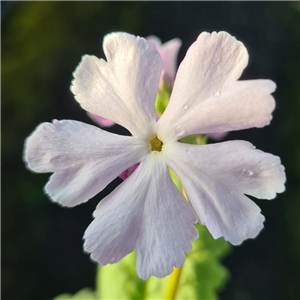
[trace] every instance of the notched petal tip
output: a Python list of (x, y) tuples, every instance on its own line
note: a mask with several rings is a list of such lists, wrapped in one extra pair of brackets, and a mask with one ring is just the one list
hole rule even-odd
[(59, 120), (55, 119), (54, 120), (53, 118), (52, 123), (54, 126), (59, 126), (61, 123)]
[[(247, 49), (244, 44), (240, 41), (234, 36), (225, 31), (220, 31), (218, 32), (214, 31), (211, 33), (207, 32), (203, 32), (198, 36), (197, 41), (200, 40), (204, 39), (205, 40), (210, 39), (212, 43), (217, 43), (217, 46), (221, 48), (226, 48), (231, 52), (235, 51), (235, 53), (239, 55), (243, 60), (243, 66), (241, 70), (245, 69), (248, 64), (249, 61), (249, 57)], [(203, 47), (207, 47), (208, 46), (204, 43), (208, 41), (203, 42)]]
[(276, 83), (273, 81), (268, 79), (265, 81), (268, 81), (270, 86), (270, 94), (274, 93), (276, 91), (277, 87)]
[(28, 147), (29, 147), (28, 145), (30, 137), (29, 135), (25, 140), (24, 145), (22, 156), (22, 159), (26, 167), (29, 171), (34, 172), (32, 168), (30, 166), (30, 161), (28, 155)]
[(184, 264), (186, 257), (185, 252), (182, 251), (181, 256), (179, 253), (178, 256), (180, 256), (180, 259), (172, 265), (164, 266), (164, 268), (157, 268), (151, 271), (147, 270), (141, 270), (138, 268), (136, 269), (138, 277), (142, 279), (142, 280), (146, 280), (153, 276), (157, 278), (163, 278), (168, 276), (172, 274), (174, 270), (174, 268), (178, 268), (182, 266)]
[(126, 48), (133, 48), (145, 51), (149, 50), (153, 52), (157, 52), (154, 48), (150, 46), (149, 42), (143, 37), (137, 36), (124, 32), (113, 32), (111, 33), (106, 35), (103, 40), (103, 49), (106, 57), (108, 61), (111, 60), (111, 59), (114, 55), (115, 50), (121, 47)]
[(287, 180), (285, 171), (285, 167), (282, 165), (280, 157), (269, 154), (273, 159), (274, 161), (272, 166), (273, 170), (273, 173), (276, 174), (276, 182), (273, 189), (273, 193), (271, 194), (267, 197), (264, 198), (267, 200), (271, 200), (276, 198), (278, 193), (279, 194), (285, 192), (286, 188), (286, 186), (285, 185)]
[(111, 39), (116, 39), (114, 40), (120, 39), (127, 38), (125, 39), (129, 38), (133, 39), (138, 38), (136, 39), (141, 38), (140, 36), (136, 36), (132, 34), (122, 31), (116, 31), (109, 33), (104, 36), (103, 41), (103, 48), (104, 48), (106, 43), (110, 42)]
[(81, 57), (81, 59), (79, 63), (72, 74), (73, 78), (71, 82), (70, 89), (73, 94), (74, 94), (76, 100), (77, 93), (78, 95), (81, 91), (79, 86), (78, 88), (78, 81), (83, 79), (81, 78), (86, 76), (85, 75), (85, 74), (89, 74), (91, 68), (91, 64), (96, 64), (107, 63), (102, 59), (100, 59), (93, 55), (90, 55), (86, 54)]
[(38, 173), (46, 173), (49, 171), (44, 170), (42, 166), (39, 165), (40, 152), (41, 144), (40, 138), (39, 138), (42, 133), (48, 129), (46, 128), (50, 126), (53, 124), (46, 122), (39, 124), (31, 134), (26, 138), (24, 143), (23, 158), (23, 162), (24, 162), (27, 169), (33, 172)]
[(250, 227), (249, 230), (244, 232), (240, 236), (233, 238), (224, 237), (225, 240), (229, 242), (233, 245), (235, 246), (239, 246), (243, 244), (246, 241), (250, 239), (256, 239), (261, 233), (264, 228), (265, 218), (262, 214), (259, 214), (257, 217), (257, 226), (251, 229)]

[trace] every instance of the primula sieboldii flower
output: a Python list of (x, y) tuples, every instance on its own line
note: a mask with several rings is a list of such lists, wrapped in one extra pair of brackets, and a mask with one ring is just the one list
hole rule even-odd
[[(145, 39), (124, 33), (111, 33), (104, 38), (103, 46), (107, 61), (86, 54), (75, 71), (71, 89), (76, 99), (85, 110), (110, 120), (128, 129), (132, 133), (131, 137), (112, 134), (94, 126), (71, 120), (56, 121), (39, 125), (26, 142), (25, 159), (29, 168), (36, 172), (54, 172), (44, 190), (55, 202), (71, 207), (87, 201), (102, 190), (114, 179), (130, 167), (140, 163), (133, 174), (100, 202), (94, 213), (95, 218), (86, 231), (84, 237), (84, 249), (101, 265), (117, 262), (136, 248), (137, 274), (144, 280), (150, 276), (164, 277), (183, 264), (186, 254), (191, 248), (191, 242), (199, 237), (193, 223), (198, 222), (206, 226), (214, 238), (223, 237), (235, 246), (247, 239), (256, 237), (263, 227), (264, 218), (258, 206), (245, 195), (249, 195), (261, 199), (271, 199), (284, 190), (285, 174), (279, 158), (255, 149), (253, 145), (245, 141), (230, 141), (208, 145), (193, 145), (177, 142), (183, 137), (194, 134), (207, 134), (269, 125), (275, 105), (272, 95), (276, 86), (271, 80), (238, 80), (248, 62), (248, 54), (243, 44), (225, 32), (211, 34), (203, 32), (189, 49), (178, 70), (169, 104), (157, 123), (155, 119), (154, 103), (158, 89), (162, 68), (160, 55)], [(175, 171), (185, 189), (189, 202), (185, 200), (170, 178), (167, 167)]]
[[(163, 44), (159, 38), (153, 35), (146, 38), (151, 47), (152, 47), (158, 51), (161, 57), (162, 65), (162, 69), (160, 79), (159, 87), (161, 88), (162, 84), (164, 83), (171, 87), (173, 86), (177, 68), (177, 59), (179, 50), (181, 46), (181, 40), (177, 38), (171, 40)], [(93, 121), (98, 124), (102, 127), (110, 127), (116, 123), (96, 115), (88, 112), (88, 114)], [(131, 174), (130, 169), (128, 172)], [(123, 179), (127, 178), (126, 175)]]

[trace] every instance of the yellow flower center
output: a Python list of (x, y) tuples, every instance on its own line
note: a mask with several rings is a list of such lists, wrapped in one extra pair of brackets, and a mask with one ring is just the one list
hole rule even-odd
[(162, 150), (163, 142), (160, 140), (159, 140), (157, 136), (155, 137), (154, 138), (150, 140), (151, 150), (152, 151), (160, 151)]

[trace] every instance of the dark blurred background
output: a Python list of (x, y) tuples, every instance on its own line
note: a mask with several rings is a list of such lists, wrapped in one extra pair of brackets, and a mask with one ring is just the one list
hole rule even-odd
[[(229, 300), (300, 300), (299, 286), (300, 278), (299, 208), (300, 145), (299, 141), (300, 109), (300, 33), (299, 2), (9, 2), (1, 1), (2, 13), (2, 158), (2, 299), (45, 300), (65, 292), (74, 293), (84, 287), (93, 287), (96, 267), (82, 250), (82, 236), (92, 217), (92, 213), (98, 201), (118, 184), (119, 179), (86, 204), (70, 209), (62, 208), (50, 202), (43, 192), (43, 187), (48, 178), (48, 174), (34, 174), (25, 169), (22, 159), (23, 142), (39, 123), (55, 119), (73, 119), (93, 124), (74, 99), (69, 89), (72, 75), (83, 54), (91, 54), (103, 57), (101, 46), (103, 36), (112, 31), (126, 31), (140, 36), (157, 35), (165, 42), (178, 36), (184, 42), (179, 55), (179, 62), (183, 59), (186, 50), (201, 31), (227, 31), (243, 42), (248, 49), (250, 56), (249, 66), (243, 74), (242, 79), (270, 78), (276, 82), (278, 87), (275, 95), (277, 106), (271, 126), (261, 129), (255, 129), (231, 133), (226, 139), (241, 139), (250, 141), (260, 149), (280, 156), (287, 172), (287, 191), (272, 201), (257, 201), (266, 217), (265, 228), (256, 240), (246, 241), (242, 246), (236, 247), (224, 261), (231, 274), (231, 280), (220, 294), (220, 299)], [(111, 131), (122, 132), (116, 125)]]

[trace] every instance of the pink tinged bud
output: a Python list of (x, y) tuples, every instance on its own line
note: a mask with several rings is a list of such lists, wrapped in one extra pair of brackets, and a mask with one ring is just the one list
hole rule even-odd
[(149, 43), (151, 47), (155, 48), (159, 53), (161, 57), (162, 63), (162, 71), (160, 80), (160, 84), (163, 80), (169, 87), (172, 87), (174, 83), (177, 67), (177, 58), (179, 50), (181, 46), (181, 40), (177, 38), (171, 40), (163, 44), (162, 44), (160, 39), (158, 37), (154, 36), (150, 36), (145, 39), (149, 42)]
[(102, 127), (110, 127), (116, 124), (114, 122), (107, 119), (103, 118), (99, 116), (88, 112), (89, 113), (87, 113), (92, 120), (96, 123)]
[(209, 137), (213, 139), (218, 141), (224, 138), (228, 133), (229, 132), (218, 132), (216, 133), (212, 133), (208, 134)]
[(120, 178), (124, 180), (125, 180), (136, 170), (139, 165), (139, 163), (136, 164), (129, 168), (119, 175)]
[(160, 117), (158, 113), (156, 111), (155, 113), (155, 120), (158, 121)]
[(159, 84), (159, 90), (162, 90), (163, 86), (163, 84), (165, 84), (170, 88), (172, 88), (174, 83), (174, 79), (176, 78), (169, 77), (171, 76), (164, 70), (162, 70), (162, 71)]

